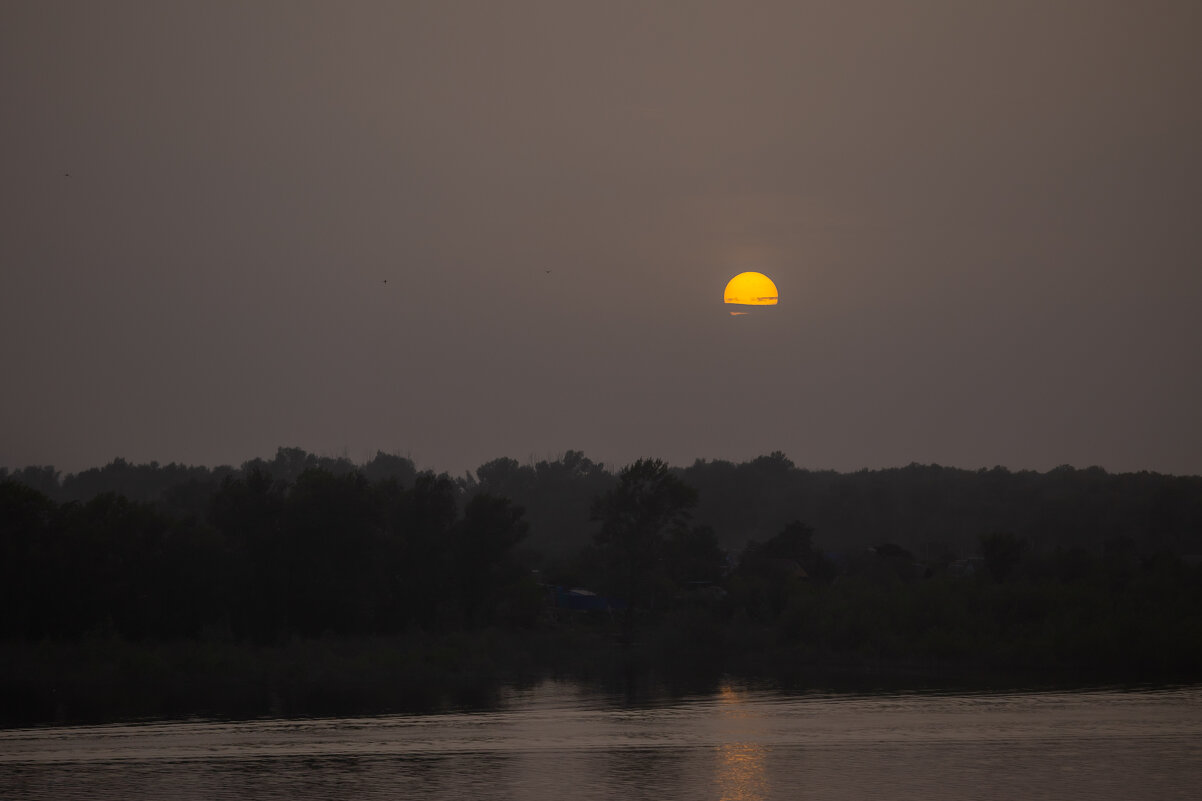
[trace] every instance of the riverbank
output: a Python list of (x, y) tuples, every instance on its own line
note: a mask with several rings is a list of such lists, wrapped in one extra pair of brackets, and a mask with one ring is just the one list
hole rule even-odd
[(389, 637), (296, 639), (272, 646), (209, 640), (135, 643), (112, 637), (0, 645), (0, 722), (5, 726), (183, 717), (242, 718), (433, 711), (460, 706), (486, 706), (501, 685), (527, 682), (544, 672), (556, 647), (546, 636), (523, 636), (497, 631), (432, 637), (421, 634)]
[(980, 659), (941, 660), (888, 658), (816, 652), (803, 647), (766, 643), (751, 629), (732, 639), (731, 631), (691, 632), (678, 621), (674, 626), (645, 631), (635, 643), (621, 643), (606, 625), (552, 626), (526, 631), (493, 629), (437, 635), (417, 633), (400, 636), (299, 638), (271, 646), (216, 639), (134, 643), (113, 636), (67, 641), (0, 643), (0, 725), (11, 726), (192, 718), (238, 719), (430, 712), (494, 707), (507, 687), (529, 686), (545, 678), (571, 679), (630, 700), (711, 692), (731, 678), (801, 691), (826, 690), (847, 692), (1008, 689), (1190, 681), (1190, 676), (1135, 674), (1115, 669), (991, 663)]

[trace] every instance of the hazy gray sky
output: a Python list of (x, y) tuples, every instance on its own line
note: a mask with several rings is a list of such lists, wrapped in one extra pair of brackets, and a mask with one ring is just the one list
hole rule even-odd
[[(0, 358), (0, 465), (52, 464), (70, 472), (116, 458), (234, 465), (287, 444), (359, 460), (379, 449), (411, 455), (420, 466), (458, 472), (499, 456), (550, 458), (569, 448), (616, 466), (646, 455), (685, 465), (698, 457), (740, 460), (782, 449), (800, 466), (843, 470), (917, 463), (1045, 469), (1059, 464), (1202, 474), (1202, 3), (1183, 2), (961, 2), (524, 2), (7, 2), (0, 5)], [(782, 297), (771, 313), (730, 317), (720, 303), (726, 279), (746, 269), (768, 273)]]

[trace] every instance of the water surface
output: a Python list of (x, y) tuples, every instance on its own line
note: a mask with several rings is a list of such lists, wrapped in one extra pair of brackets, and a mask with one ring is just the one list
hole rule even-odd
[(1195, 798), (1202, 783), (1202, 687), (1130, 692), (1112, 690), (1002, 694), (798, 695), (725, 687), (717, 694), (636, 705), (570, 684), (548, 682), (530, 690), (511, 692), (501, 710), (416, 716), (226, 722), (202, 721), (0, 730), (0, 795), (7, 799), (111, 798), (214, 799), (406, 798), (449, 799), (877, 799), (1133, 799)]

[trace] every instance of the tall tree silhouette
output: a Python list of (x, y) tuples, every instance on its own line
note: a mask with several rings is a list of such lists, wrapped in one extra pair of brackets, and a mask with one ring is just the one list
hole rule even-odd
[(503, 601), (505, 590), (520, 580), (523, 572), (512, 558), (512, 549), (525, 535), (527, 528), (522, 508), (515, 506), (507, 499), (479, 493), (466, 504), (463, 517), (456, 525), (453, 532), (452, 559), (463, 623), (470, 627), (491, 623)]
[(623, 623), (624, 636), (630, 638), (639, 615), (654, 606), (665, 579), (664, 551), (669, 535), (687, 525), (690, 510), (697, 504), (697, 493), (673, 474), (667, 464), (661, 460), (647, 459), (638, 461), (619, 472), (617, 486), (596, 499), (591, 515), (602, 524), (596, 538), (606, 577), (606, 590), (626, 601)]

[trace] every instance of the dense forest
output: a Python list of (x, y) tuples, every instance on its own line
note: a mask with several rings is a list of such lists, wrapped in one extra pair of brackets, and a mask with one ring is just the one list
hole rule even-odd
[[(888, 540), (931, 560), (950, 552), (964, 557), (978, 552), (981, 535), (1010, 531), (1035, 549), (1080, 548), (1097, 551), (1109, 540), (1134, 539), (1141, 551), (1202, 555), (1202, 476), (1174, 476), (1145, 472), (1113, 475), (1099, 468), (1075, 469), (1066, 465), (1043, 473), (1000, 468), (969, 470), (929, 465), (845, 473), (799, 469), (780, 452), (742, 463), (702, 460), (671, 471), (700, 494), (692, 519), (714, 529), (723, 547), (736, 553), (750, 541), (770, 538), (791, 520), (803, 520), (815, 530), (816, 542), (829, 551), (854, 550)], [(0, 467), (0, 478), (34, 488), (56, 503), (85, 502), (108, 492), (148, 505), (171, 517), (206, 520), (212, 498), (227, 478), (242, 479), (256, 470), (286, 488), (308, 469), (341, 476), (358, 471), (369, 483), (391, 478), (403, 487), (412, 487), (420, 471), (409, 458), (381, 453), (366, 463), (311, 454), (299, 448), (280, 448), (271, 460), (255, 459), (234, 468), (132, 463), (119, 458), (105, 466), (63, 476), (52, 467), (29, 467), (9, 472)], [(592, 501), (615, 484), (615, 473), (574, 450), (557, 459), (523, 463), (507, 458), (495, 459), (458, 478), (449, 477), (459, 503), (480, 492), (507, 498), (524, 509), (529, 531), (524, 545), (544, 556), (570, 555), (591, 542), (596, 524), (589, 519)]]
[[(740, 464), (704, 460), (683, 468), (645, 459), (614, 472), (576, 452), (531, 464), (498, 458), (459, 478), (419, 470), (406, 458), (381, 453), (362, 465), (282, 447), (272, 459), (214, 468), (124, 462), (65, 476), (47, 466), (0, 473), (0, 697), (7, 715), (23, 720), (211, 710), (257, 714), (272, 710), (305, 711), (320, 707), (315, 698), (353, 699), (358, 708), (405, 705), (397, 685), (430, 684), (457, 672), (478, 681), (548, 669), (587, 674), (615, 654), (665, 673), (793, 674), (808, 669), (961, 672), (1053, 671), (1092, 680), (1197, 680), (1202, 669), (1202, 478), (1059, 468), (1048, 472), (969, 471), (929, 465), (845, 474), (798, 469), (779, 452)], [(357, 651), (354, 660), (330, 655), (331, 640)], [(104, 693), (127, 700), (97, 707)]]

